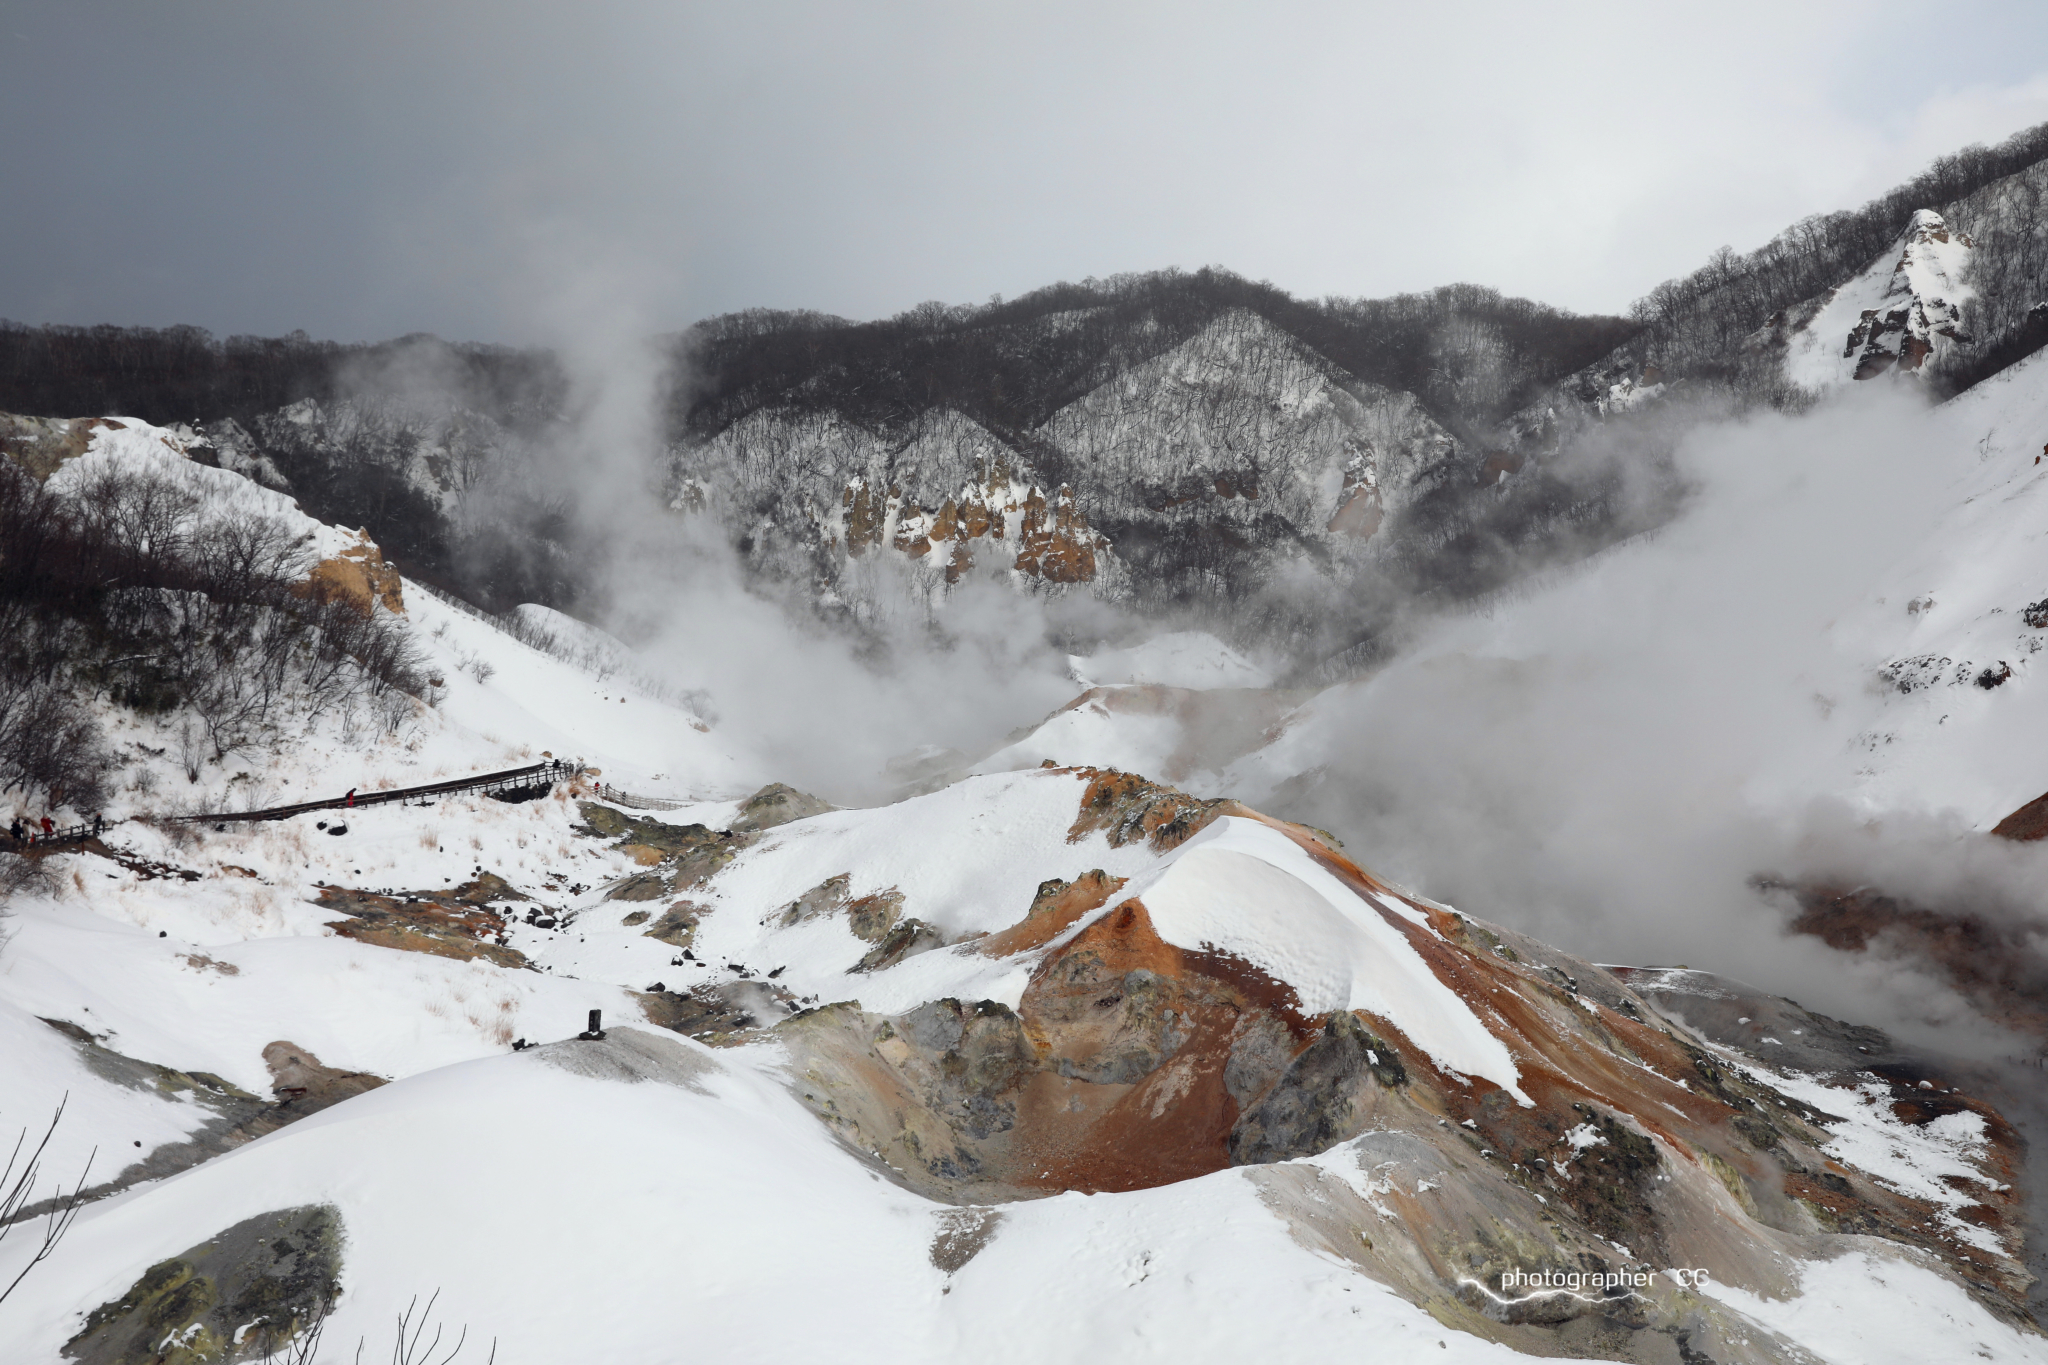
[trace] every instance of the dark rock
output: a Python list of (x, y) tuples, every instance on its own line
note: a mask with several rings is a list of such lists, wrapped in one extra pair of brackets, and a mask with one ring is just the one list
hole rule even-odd
[(949, 1275), (958, 1271), (989, 1244), (1004, 1217), (1000, 1210), (987, 1208), (964, 1208), (945, 1211), (939, 1215), (939, 1226), (930, 1248), (929, 1255), (932, 1265)]
[(369, 1073), (352, 1072), (324, 1066), (315, 1054), (288, 1041), (279, 1040), (265, 1046), (262, 1056), (273, 1078), (273, 1092), (296, 1110), (294, 1117), (302, 1117), (385, 1084), (385, 1079)]
[(848, 926), (857, 939), (873, 944), (881, 943), (898, 922), (904, 902), (903, 893), (892, 888), (852, 900), (846, 906)]
[(596, 802), (580, 801), (577, 808), (584, 822), (580, 831), (596, 837), (618, 839), (620, 848), (637, 845), (653, 849), (662, 854), (673, 856), (691, 849), (719, 842), (724, 836), (700, 823), (682, 826), (673, 825), (648, 817), (632, 817)]
[(913, 917), (896, 924), (848, 973), (882, 970), (908, 957), (943, 946), (943, 937), (936, 928)]
[(827, 915), (841, 908), (846, 904), (850, 882), (850, 873), (841, 873), (828, 878), (817, 886), (806, 892), (784, 909), (778, 921), (779, 925), (786, 928)]
[(342, 1229), (339, 1211), (329, 1206), (305, 1206), (263, 1214), (236, 1224), (180, 1254), (153, 1264), (120, 1298), (92, 1310), (80, 1332), (64, 1345), (63, 1355), (86, 1365), (200, 1365), (205, 1362), (252, 1359), (278, 1351), (323, 1316), (340, 1292)]
[(703, 908), (685, 899), (674, 903), (645, 931), (644, 935), (683, 949), (685, 958), (694, 959), (689, 951)]
[(491, 901), (509, 899), (519, 894), (509, 884), (488, 873), (456, 889), (392, 894), (323, 886), (316, 903), (349, 917), (329, 924), (338, 936), (377, 946), (467, 960), (481, 958), (509, 968), (527, 965), (524, 955), (500, 944), (507, 920), (488, 906)]
[(739, 814), (730, 824), (730, 830), (735, 833), (760, 831), (827, 812), (835, 808), (821, 800), (780, 783), (774, 783), (759, 790), (742, 803)]
[(1326, 1016), (1321, 1034), (1291, 1063), (1269, 1093), (1235, 1125), (1228, 1140), (1233, 1161), (1241, 1165), (1268, 1163), (1318, 1153), (1354, 1134), (1361, 1120), (1359, 1101), (1372, 1084), (1393, 1086), (1406, 1082), (1405, 1070), (1391, 1047), (1374, 1037), (1353, 1012), (1337, 1010)]
[(671, 889), (666, 878), (659, 872), (648, 871), (631, 875), (618, 883), (606, 892), (605, 899), (633, 902), (657, 899), (669, 894)]

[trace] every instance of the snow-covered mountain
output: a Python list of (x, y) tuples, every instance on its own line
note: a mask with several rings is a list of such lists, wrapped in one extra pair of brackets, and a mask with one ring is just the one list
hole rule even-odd
[[(1186, 340), (1116, 373), (1031, 427), (1003, 439), (958, 411), (934, 408), (897, 423), (870, 425), (829, 410), (757, 410), (674, 456), (672, 508), (746, 530), (740, 548), (759, 573), (815, 582), (822, 601), (863, 613), (906, 590), (937, 597), (980, 566), (1031, 592), (1082, 592), (1144, 608), (1224, 602), (1256, 593), (1273, 579), (1304, 574), (1335, 584), (1392, 512), (1457, 476), (1459, 445), (1412, 397), (1358, 380), (1253, 312), (1226, 311)], [(895, 562), (893, 575), (861, 563), (866, 556)]]
[[(627, 389), (585, 392), (552, 357), (411, 340), (377, 349), (0, 330), (6, 384), (48, 343), (53, 385), (150, 375), (142, 416), (0, 416), (0, 778), (27, 824), (0, 852), (0, 1123), (51, 1137), (0, 1232), (5, 1359), (206, 1363), (382, 1347), (395, 1320), (508, 1361), (1270, 1355), (1717, 1361), (2044, 1360), (2042, 1269), (2048, 704), (2032, 676), (2048, 632), (2045, 131), (2039, 129), (1651, 292), (1630, 319), (1577, 318), (1463, 286), (1398, 300), (1306, 303), (1218, 271), (1133, 276), (865, 324), (807, 314), (735, 314), (670, 339)], [(229, 815), (546, 763), (543, 783), (242, 821)], [(174, 345), (205, 383), (141, 363), (71, 364), (62, 344)], [(79, 1186), (78, 1221), (41, 1257), (34, 1218)], [(137, 411), (115, 402), (22, 403), (41, 414)], [(45, 815), (78, 837), (27, 846)]]
[[(985, 773), (882, 807), (834, 811), (766, 780), (751, 740), (629, 682), (620, 642), (526, 611), (554, 650), (408, 581), (361, 604), (413, 640), (436, 684), (397, 727), (350, 734), (321, 714), (284, 716), (267, 740), (186, 780), (151, 717), (104, 706), (124, 767), (100, 842), (44, 855), (9, 901), (0, 979), (10, 1123), (66, 1108), (30, 1193), (51, 1196), (99, 1149), (77, 1223), (0, 1307), (0, 1335), (26, 1360), (252, 1360), (321, 1322), (327, 1349), (380, 1348), (398, 1314), (505, 1359), (659, 1361), (686, 1353), (1041, 1360), (1136, 1338), (1196, 1359), (1271, 1347), (1475, 1360), (1565, 1354), (1610, 1360), (1833, 1361), (2048, 1358), (2026, 1314), (2017, 1134), (1997, 1110), (1885, 1037), (1691, 970), (1604, 968), (1385, 881), (1323, 832), (1086, 762)], [(175, 435), (132, 422), (93, 424), (44, 477), (62, 493), (104, 468), (174, 472), (208, 509), (258, 509), (384, 573), (379, 556), (242, 477), (190, 461)], [(540, 753), (580, 757), (586, 775), (536, 800), (467, 795), (250, 822), (167, 823), (167, 793), (215, 811), (499, 768)], [(1096, 658), (1111, 690), (1260, 680), (1219, 642), (1182, 636)], [(9, 1238), (0, 1255), (9, 1280), (35, 1247)]]
[(1700, 401), (1796, 408), (1846, 384), (1887, 377), (1917, 380), (1937, 396), (1949, 396), (2014, 363), (2048, 342), (2043, 280), (2048, 278), (2048, 226), (2041, 207), (2048, 184), (2048, 131), (2037, 127), (1993, 149), (1974, 148), (1861, 209), (1804, 220), (1746, 257), (1725, 250), (1694, 275), (1658, 286), (1633, 310), (1643, 328), (1608, 354), (1563, 381), (1505, 423), (1517, 448), (1532, 452), (1569, 445), (1588, 426), (1683, 392)]

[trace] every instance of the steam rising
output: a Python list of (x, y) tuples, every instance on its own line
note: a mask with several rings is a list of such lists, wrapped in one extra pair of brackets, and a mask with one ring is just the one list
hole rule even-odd
[(1434, 896), (1605, 961), (1694, 964), (1799, 997), (1811, 1006), (1965, 1046), (2011, 1050), (1947, 989), (1915, 969), (1847, 956), (1783, 931), (1784, 914), (1749, 885), (1757, 874), (1893, 887), (1936, 904), (2040, 922), (2048, 856), (1968, 835), (2003, 812), (1883, 808), (1859, 792), (1857, 736), (1883, 715), (1873, 644), (1846, 624), (1880, 575), (1955, 501), (1952, 422), (1905, 393), (1859, 390), (1851, 401), (1799, 417), (1767, 415), (1701, 427), (1680, 443), (1676, 461), (1696, 492), (1679, 518), (1482, 615), (1443, 622), (1378, 675), (1324, 695), (1287, 738), (1234, 773), (1240, 793), (1341, 832), (1367, 863)]
[[(1928, 970), (1787, 935), (1785, 909), (1756, 890), (1756, 877), (1864, 885), (1993, 918), (2026, 934), (2048, 892), (2048, 856), (1971, 835), (2002, 812), (1881, 799), (1859, 777), (1858, 737), (1884, 720), (1887, 702), (1874, 676), (1887, 648), (1863, 619), (1874, 585), (1958, 498), (1955, 419), (1903, 387), (1858, 386), (1848, 400), (1803, 415), (1701, 420), (1685, 434), (1649, 433), (1637, 501), (1650, 509), (1675, 477), (1690, 495), (1671, 521), (1567, 570), (1543, 568), (1477, 614), (1414, 624), (1412, 645), (1376, 674), (1324, 693), (1284, 735), (1226, 775), (1231, 794), (1340, 832), (1368, 864), (1431, 895), (1604, 961), (1696, 964), (1951, 1048), (2009, 1053), (2012, 1043)], [(1081, 618), (1092, 633), (1136, 626), (1094, 601), (1033, 599), (998, 581), (969, 579), (936, 605), (893, 590), (874, 595), (903, 607), (852, 632), (822, 624), (793, 584), (786, 599), (747, 577), (718, 525), (666, 509), (662, 417), (670, 376), (619, 276), (573, 278), (544, 315), (572, 379), (571, 420), (538, 463), (572, 507), (577, 539), (605, 568), (583, 614), (634, 643), (665, 680), (705, 693), (723, 735), (745, 748), (761, 780), (787, 780), (845, 804), (885, 799), (903, 787), (901, 757), (955, 750), (970, 759), (1072, 698), (1057, 639)], [(876, 554), (870, 572), (899, 571)], [(1584, 457), (1607, 468), (1613, 450)]]
[[(546, 321), (571, 376), (570, 419), (538, 465), (572, 509), (575, 537), (601, 586), (582, 613), (640, 648), (649, 665), (678, 688), (703, 693), (723, 735), (746, 748), (761, 781), (788, 781), (846, 805), (885, 798), (901, 788), (904, 769), (890, 760), (990, 749), (1008, 730), (1037, 720), (1070, 698), (1064, 655), (1048, 641), (1075, 619), (1099, 624), (1115, 614), (1090, 601), (1064, 603), (1028, 597), (987, 578), (968, 578), (928, 611), (913, 602), (907, 585), (878, 597), (905, 604), (898, 616), (864, 620), (859, 631), (829, 627), (800, 598), (808, 585), (792, 585), (786, 597), (748, 580), (722, 529), (710, 520), (668, 510), (662, 414), (672, 384), (682, 383), (630, 302), (629, 276), (578, 273), (556, 292)], [(902, 572), (878, 553), (872, 572)]]

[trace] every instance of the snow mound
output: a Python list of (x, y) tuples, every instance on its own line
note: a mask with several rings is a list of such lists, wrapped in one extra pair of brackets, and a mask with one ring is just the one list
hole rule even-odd
[(1529, 1106), (1514, 1059), (1463, 999), (1435, 975), (1407, 939), (1378, 908), (1315, 863), (1299, 846), (1269, 825), (1247, 818), (1223, 817), (1171, 855), (1153, 877), (1128, 887), (1129, 899), (1142, 899), (1161, 938), (1185, 948), (1234, 954), (1294, 988), (1306, 1013), (1361, 1009), (1391, 1022), (1449, 1072), (1486, 1078)]
[(1223, 688), (1267, 688), (1275, 683), (1271, 673), (1211, 634), (1199, 631), (1181, 631), (1157, 636), (1135, 646), (1105, 650), (1086, 656), (1069, 656), (1070, 674), (1085, 686), (1132, 684), (1146, 684), (1192, 689)]

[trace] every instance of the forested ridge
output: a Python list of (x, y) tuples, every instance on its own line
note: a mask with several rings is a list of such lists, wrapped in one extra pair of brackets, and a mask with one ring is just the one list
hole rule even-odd
[[(1811, 401), (1783, 370), (1784, 339), (1835, 289), (1884, 261), (1917, 210), (1932, 209), (1971, 243), (1961, 320), (1919, 375), (1934, 394), (1955, 393), (2048, 344), (2048, 124), (1989, 147), (1967, 147), (1859, 208), (1805, 218), (1747, 254), (1724, 248), (1695, 272), (1650, 288), (1625, 317), (1581, 316), (1468, 283), (1381, 299), (1303, 298), (1214, 266), (1090, 278), (967, 306), (928, 302), (889, 318), (860, 322), (809, 311), (741, 310), (651, 340), (670, 360), (657, 392), (664, 449), (647, 451), (650, 487), (666, 477), (683, 507), (722, 489), (726, 533), (749, 568), (791, 584), (836, 582), (849, 553), (828, 524), (861, 485), (936, 521), (978, 462), (1027, 470), (1045, 499), (1071, 484), (1075, 513), (1107, 540), (1103, 591), (1143, 605), (1216, 611), (1295, 634), (1352, 612), (1341, 639), (1367, 641), (1403, 601), (1470, 598), (1499, 588), (1533, 565), (1571, 559), (1667, 515), (1676, 495), (1659, 474), (1676, 421), (1615, 422), (1645, 392), (1674, 414)], [(209, 334), (197, 328), (0, 324), (0, 411), (55, 417), (126, 415), (202, 431), (199, 453), (291, 493), (317, 519), (367, 529), (403, 571), (499, 611), (528, 600), (573, 610), (600, 579), (604, 530), (580, 523), (576, 396), (562, 358), (547, 351), (409, 337), (371, 344)], [(1321, 480), (1342, 474), (1345, 495), (1371, 484), (1371, 591), (1353, 577), (1331, 599), (1247, 608), (1274, 574), (1354, 575), (1360, 549), (1340, 536)], [(1327, 409), (1281, 416), (1283, 393), (1310, 394)]]

